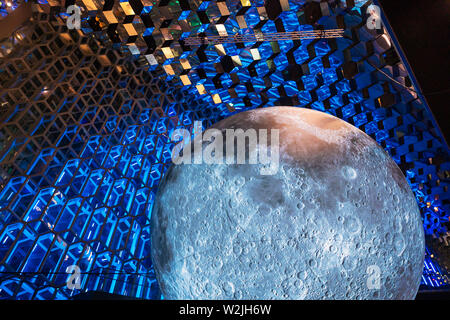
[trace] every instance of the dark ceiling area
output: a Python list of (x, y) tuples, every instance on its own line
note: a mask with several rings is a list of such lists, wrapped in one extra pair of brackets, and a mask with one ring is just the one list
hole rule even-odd
[(437, 0), (433, 1), (425, 0), (378, 0), (382, 7), (410, 64), (433, 113), (448, 143), (450, 134), (449, 126), (450, 112), (449, 108), (450, 92), (450, 79), (449, 75), (450, 69), (449, 59), (450, 55), (450, 46), (449, 42), (450, 36), (450, 0)]

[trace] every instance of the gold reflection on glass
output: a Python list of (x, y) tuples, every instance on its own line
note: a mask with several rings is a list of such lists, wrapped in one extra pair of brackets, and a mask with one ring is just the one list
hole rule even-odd
[(118, 21), (116, 17), (113, 12), (114, 11), (104, 11), (103, 13), (108, 23), (113, 24), (118, 23)]
[(172, 66), (169, 64), (163, 66), (164, 68), (164, 69), (168, 75), (174, 75), (175, 73)]
[(174, 57), (173, 53), (170, 47), (162, 47), (161, 49), (164, 55), (167, 59), (170, 59)]
[(129, 3), (130, 2), (120, 2), (120, 5), (122, 9), (125, 13), (127, 15), (135, 15), (134, 11)]
[(202, 95), (207, 93), (205, 87), (201, 84), (197, 85), (196, 86), (196, 87), (199, 93), (200, 94)]
[(222, 102), (221, 98), (220, 98), (219, 94), (213, 94), (212, 97), (215, 104), (218, 104)]
[(124, 27), (126, 31), (129, 36), (137, 36), (138, 34), (135, 29), (132, 23), (127, 23), (129, 24), (123, 24)]
[(188, 60), (189, 59), (180, 59), (180, 62), (183, 68), (183, 69), (188, 70), (186, 69), (191, 69), (191, 66)]
[(92, 0), (82, 0), (83, 3), (86, 8), (90, 11), (96, 10), (99, 8), (97, 8)]
[(190, 85), (191, 83), (191, 82), (188, 76), (186, 75), (181, 75), (180, 78), (184, 86), (185, 85)]

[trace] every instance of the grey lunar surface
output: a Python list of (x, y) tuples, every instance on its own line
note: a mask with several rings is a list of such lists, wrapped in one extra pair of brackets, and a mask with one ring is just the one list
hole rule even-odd
[[(424, 251), (424, 234), (419, 211), (414, 197), (401, 170), (377, 143), (357, 128), (335, 117), (316, 111), (301, 108), (283, 107), (272, 107), (243, 112), (221, 121), (213, 127), (220, 129), (231, 128), (266, 128), (280, 129), (280, 166), (276, 175), (260, 175), (260, 165), (243, 164), (239, 165), (194, 165), (184, 164), (172, 166), (161, 183), (151, 217), (153, 263), (163, 295), (168, 299), (414, 299), (419, 286), (423, 267)], [(374, 266), (380, 268), (379, 286), (368, 285), (376, 274), (372, 273)]]

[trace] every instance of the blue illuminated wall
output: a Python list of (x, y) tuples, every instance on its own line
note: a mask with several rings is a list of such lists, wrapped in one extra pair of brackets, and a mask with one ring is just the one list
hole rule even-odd
[(1, 153), (0, 232), (0, 297), (22, 299), (65, 299), (80, 292), (66, 288), (67, 266), (77, 265), (81, 268), (82, 290), (97, 290), (149, 299), (160, 297), (151, 262), (149, 217), (158, 183), (169, 162), (172, 145), (168, 139), (169, 132), (180, 126), (190, 126), (201, 112), (194, 111), (200, 103), (185, 93), (175, 91), (166, 82), (158, 80), (157, 73), (151, 75), (133, 59), (123, 57), (119, 50), (100, 49), (98, 41), (92, 38), (80, 38), (76, 32), (62, 33), (46, 22), (35, 24), (34, 31), (24, 40), (23, 47), (1, 64), (2, 80), (2, 101), (7, 102), (10, 109), (3, 108), (0, 136)]
[[(327, 28), (345, 28), (346, 37), (333, 40), (306, 40), (235, 44), (224, 44), (225, 55), (219, 54), (215, 47), (187, 48), (172, 59), (164, 59), (159, 50), (152, 51), (159, 63), (151, 64), (136, 39), (120, 35), (125, 45), (112, 43), (109, 34), (83, 19), (83, 31), (68, 31), (59, 20), (48, 22), (49, 15), (38, 15), (28, 34), (15, 52), (0, 62), (0, 262), (0, 297), (20, 299), (67, 299), (81, 291), (94, 290), (152, 299), (160, 297), (151, 262), (149, 218), (158, 183), (170, 163), (171, 133), (178, 127), (191, 128), (193, 121), (202, 120), (205, 127), (234, 113), (252, 108), (285, 105), (310, 108), (330, 113), (353, 124), (371, 136), (388, 151), (404, 172), (417, 198), (423, 217), (426, 234), (438, 237), (447, 232), (449, 201), (448, 183), (450, 166), (448, 149), (433, 122), (427, 107), (418, 98), (410, 82), (408, 71), (398, 58), (392, 45), (379, 34), (364, 31), (365, 12), (359, 1), (356, 6), (329, 6), (330, 13), (309, 24), (299, 12), (306, 1), (289, 1), (289, 10), (281, 10), (274, 20), (260, 18), (258, 9), (265, 3), (259, 1), (226, 2), (231, 13), (225, 25), (232, 31), (241, 32), (237, 21), (243, 17), (249, 29), (258, 27), (264, 32), (310, 30), (317, 23)], [(212, 32), (214, 24), (205, 22), (204, 13), (212, 23), (217, 12), (214, 2), (205, 3), (200, 7), (173, 13), (183, 20), (192, 21), (191, 32), (178, 35), (182, 38), (201, 31)], [(438, 287), (448, 284), (445, 270), (439, 267), (431, 252), (427, 251), (422, 285), (429, 287)], [(68, 290), (66, 267), (78, 264), (82, 273), (81, 290)], [(167, 64), (177, 70), (180, 59), (187, 59), (192, 67), (187, 73), (192, 85), (183, 85), (178, 74), (167, 74)], [(165, 1), (164, 5), (143, 8), (141, 16), (163, 9), (172, 2)], [(130, 41), (139, 46), (140, 54), (129, 55)], [(153, 16), (156, 27), (148, 31), (156, 40), (161, 29)], [(228, 63), (231, 56), (238, 56), (240, 63)], [(257, 49), (260, 58), (256, 58), (249, 49)], [(208, 92), (202, 95), (199, 84)]]

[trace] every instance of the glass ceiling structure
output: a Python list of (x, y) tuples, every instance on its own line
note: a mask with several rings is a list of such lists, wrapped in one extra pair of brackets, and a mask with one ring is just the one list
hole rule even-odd
[[(67, 21), (70, 17), (60, 2), (39, 0), (32, 5), (33, 19), (14, 34), (14, 47), (2, 56), (0, 63), (0, 299), (67, 299), (83, 291), (101, 291), (148, 299), (161, 299), (151, 262), (149, 219), (158, 184), (171, 162), (171, 133), (178, 128), (192, 129), (193, 121), (200, 120), (208, 126), (234, 113), (250, 109), (283, 105), (314, 109), (334, 115), (358, 127), (377, 141), (393, 158), (407, 177), (421, 211), (426, 235), (447, 244), (449, 213), (449, 149), (421, 95), (384, 18), (384, 27), (379, 30), (368, 30), (366, 9), (372, 2), (358, 1), (255, 0), (199, 1), (93, 0), (65, 1), (66, 6), (76, 3), (81, 9), (81, 29), (68, 30)], [(343, 37), (265, 41), (257, 37), (251, 42), (187, 45), (187, 38), (296, 32), (332, 29), (344, 29)], [(423, 288), (446, 288), (449, 284), (446, 268), (429, 246), (426, 255), (422, 284)], [(81, 289), (68, 290), (66, 269), (72, 265), (80, 266), (81, 273)], [(3, 39), (2, 46), (13, 39)]]

